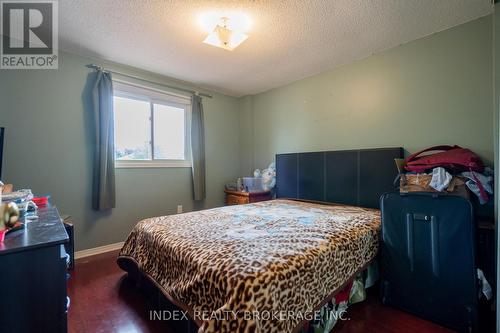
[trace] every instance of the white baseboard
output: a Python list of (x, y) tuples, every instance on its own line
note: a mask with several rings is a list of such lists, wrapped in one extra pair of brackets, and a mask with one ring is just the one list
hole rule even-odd
[(75, 252), (75, 259), (78, 259), (104, 253), (118, 250), (122, 248), (124, 244), (124, 242), (117, 242), (119, 243), (115, 243), (98, 247), (88, 249)]

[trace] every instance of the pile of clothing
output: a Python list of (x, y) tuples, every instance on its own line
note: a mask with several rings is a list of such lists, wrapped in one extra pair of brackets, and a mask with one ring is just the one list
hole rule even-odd
[[(471, 193), (477, 196), (479, 203), (483, 205), (489, 201), (493, 195), (493, 169), (485, 167), (482, 161), (478, 155), (467, 149), (456, 146), (438, 146), (429, 148), (411, 155), (401, 162), (400, 167), (405, 169), (406, 173), (402, 174), (400, 180), (400, 192), (407, 192), (423, 191), (436, 192), (442, 192), (462, 196), (469, 199)], [(441, 151), (437, 153), (422, 155), (432, 151)]]

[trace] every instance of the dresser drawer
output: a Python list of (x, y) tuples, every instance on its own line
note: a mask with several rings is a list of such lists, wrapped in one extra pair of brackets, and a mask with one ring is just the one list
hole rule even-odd
[(249, 198), (244, 196), (240, 196), (228, 194), (226, 197), (226, 204), (229, 205), (234, 205), (245, 204), (249, 203)]

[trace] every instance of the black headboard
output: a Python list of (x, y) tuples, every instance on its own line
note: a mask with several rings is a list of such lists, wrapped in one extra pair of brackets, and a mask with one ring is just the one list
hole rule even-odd
[(379, 199), (381, 194), (393, 190), (393, 182), (398, 173), (394, 159), (403, 157), (403, 148), (387, 148), (301, 153), (276, 154), (276, 172), (277, 176), (276, 189), (277, 198), (292, 198), (345, 204), (373, 208), (379, 208)]

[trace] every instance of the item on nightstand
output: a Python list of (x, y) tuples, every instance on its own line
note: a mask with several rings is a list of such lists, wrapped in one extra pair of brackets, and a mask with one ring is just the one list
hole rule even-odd
[(236, 191), (243, 191), (244, 189), (243, 182), (242, 178), (238, 178), (237, 181), (237, 187)]
[(238, 186), (237, 183), (227, 183), (229, 184), (225, 184), (225, 189), (231, 191), (236, 191), (238, 190)]
[(243, 177), (243, 187), (245, 192), (258, 192), (263, 190), (263, 183), (262, 178), (248, 177)]
[(265, 190), (269, 190), (273, 189), (276, 183), (276, 170), (275, 163), (273, 162), (267, 167), (269, 168), (262, 170), (263, 188)]
[(258, 169), (255, 169), (253, 174), (255, 179), (256, 178), (262, 178), (262, 188), (258, 190), (263, 190), (267, 191), (272, 189), (275, 185), (276, 181), (276, 169), (275, 164), (273, 161), (268, 167), (268, 168), (262, 170)]

